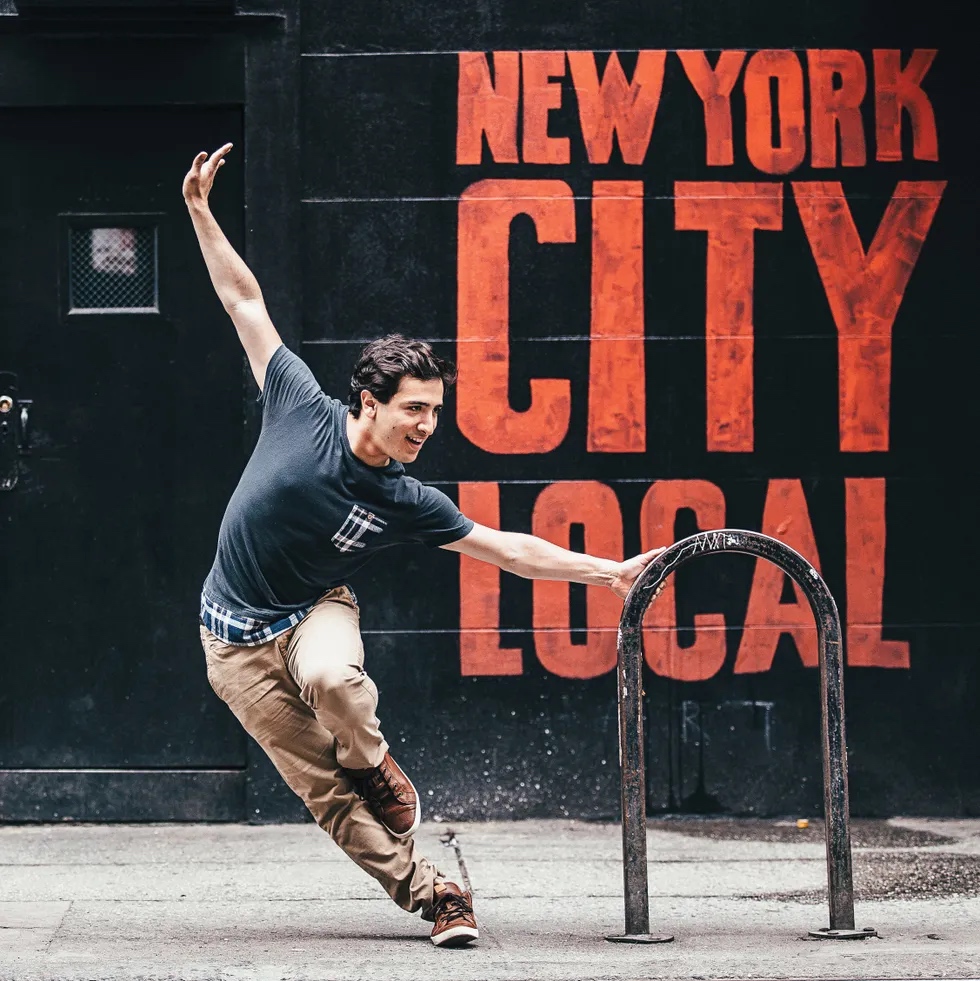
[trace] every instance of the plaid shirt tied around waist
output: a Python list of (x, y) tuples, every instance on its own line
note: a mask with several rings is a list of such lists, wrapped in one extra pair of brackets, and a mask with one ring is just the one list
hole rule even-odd
[(201, 593), (200, 619), (205, 628), (221, 640), (230, 644), (242, 646), (257, 646), (267, 642), (295, 627), (313, 609), (314, 603), (302, 608), (283, 618), (272, 623), (266, 623), (231, 611), (214, 602), (205, 592)]

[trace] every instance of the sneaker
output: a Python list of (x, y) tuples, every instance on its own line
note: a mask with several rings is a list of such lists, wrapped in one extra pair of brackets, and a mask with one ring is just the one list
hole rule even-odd
[(451, 882), (445, 882), (437, 886), (437, 892), (432, 911), (435, 923), (430, 936), (431, 941), (435, 946), (459, 947), (479, 938), (479, 934), (472, 906), (472, 898), (470, 892), (462, 892), (457, 885)]
[(381, 823), (394, 837), (401, 839), (411, 836), (419, 827), (421, 816), (421, 808), (417, 793), (411, 782), (387, 751), (379, 767), (362, 770), (347, 769), (357, 795), (364, 800)]

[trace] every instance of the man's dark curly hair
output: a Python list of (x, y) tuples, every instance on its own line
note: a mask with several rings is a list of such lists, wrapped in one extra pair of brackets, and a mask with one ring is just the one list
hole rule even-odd
[(409, 376), (423, 380), (442, 379), (446, 391), (456, 382), (457, 372), (454, 364), (435, 355), (430, 345), (424, 341), (409, 339), (398, 333), (387, 335), (371, 342), (364, 347), (353, 370), (348, 398), (350, 413), (357, 419), (361, 410), (361, 391), (367, 389), (380, 403), (387, 404), (396, 392), (403, 377)]

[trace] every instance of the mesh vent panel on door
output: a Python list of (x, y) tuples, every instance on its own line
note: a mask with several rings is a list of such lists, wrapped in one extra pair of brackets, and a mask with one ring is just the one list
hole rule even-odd
[(158, 307), (156, 239), (156, 228), (151, 225), (132, 228), (108, 227), (70, 228), (70, 308), (72, 312), (156, 312)]

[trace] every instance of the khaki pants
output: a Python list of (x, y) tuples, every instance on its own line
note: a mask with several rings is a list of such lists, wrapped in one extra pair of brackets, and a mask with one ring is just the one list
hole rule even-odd
[(406, 910), (430, 914), (434, 882), (443, 878), (436, 868), (417, 852), (412, 839), (395, 839), (356, 795), (342, 767), (361, 769), (379, 765), (387, 749), (376, 715), (377, 689), (364, 670), (358, 611), (349, 589), (338, 587), (329, 591), (297, 627), (260, 646), (237, 646), (223, 642), (202, 626), (201, 633), (210, 684), (270, 758), (290, 788), (303, 800), (317, 822), (357, 865), (376, 878), (396, 903)]

